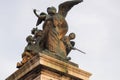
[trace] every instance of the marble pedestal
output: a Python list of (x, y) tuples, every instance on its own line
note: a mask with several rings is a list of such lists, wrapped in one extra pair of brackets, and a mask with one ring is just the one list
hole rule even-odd
[(91, 73), (85, 71), (77, 67), (77, 65), (71, 62), (58, 59), (54, 57), (41, 53), (38, 53), (40, 54), (34, 57), (20, 68), (15, 72), (9, 76), (6, 80), (89, 80), (89, 78), (91, 75)]

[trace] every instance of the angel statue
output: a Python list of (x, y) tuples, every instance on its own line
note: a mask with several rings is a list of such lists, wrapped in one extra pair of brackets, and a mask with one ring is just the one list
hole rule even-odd
[(26, 39), (26, 40), (28, 43), (28, 45), (26, 46), (24, 51), (22, 55), (22, 61), (17, 63), (17, 68), (20, 68), (22, 66), (33, 57), (38, 53), (41, 52), (45, 52), (46, 50), (49, 55), (49, 53), (53, 53), (53, 55), (55, 55), (59, 56), (60, 59), (66, 59), (67, 61), (68, 57), (67, 56), (72, 49), (76, 50), (75, 49), (74, 46), (75, 42), (70, 40), (75, 39), (75, 35), (74, 33), (70, 33), (69, 36), (66, 36), (66, 34), (68, 30), (68, 25), (66, 20), (65, 19), (67, 15), (67, 14), (72, 7), (83, 1), (84, 0), (74, 0), (70, 1), (67, 1), (60, 4), (59, 6), (58, 13), (55, 7), (48, 7), (47, 9), (47, 13), (42, 12), (42, 14), (41, 12), (39, 16), (37, 13), (37, 11), (35, 8), (33, 11), (34, 13), (38, 18), (36, 25), (37, 26), (43, 22), (44, 22), (42, 26), (43, 28), (44, 29), (40, 30), (37, 28), (33, 28), (32, 32), (31, 30), (32, 35), (28, 36)]
[(39, 18), (38, 19), (36, 26), (38, 26), (43, 20), (44, 22), (43, 27), (44, 39), (43, 37), (44, 41), (44, 46), (46, 50), (47, 48), (47, 50), (56, 54), (64, 58), (64, 56), (65, 58), (67, 54), (66, 51), (66, 47), (63, 41), (62, 40), (67, 32), (68, 30), (68, 25), (65, 19), (69, 10), (75, 5), (76, 5), (84, 0), (74, 0), (70, 1), (67, 1), (59, 5), (58, 13), (55, 7), (48, 7), (47, 10), (47, 14), (43, 12), (39, 15), (37, 14), (36, 9), (33, 10), (35, 15)]

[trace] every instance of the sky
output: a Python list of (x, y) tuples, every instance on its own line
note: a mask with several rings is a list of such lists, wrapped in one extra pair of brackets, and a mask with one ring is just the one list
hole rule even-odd
[[(87, 53), (85, 55), (77, 51), (71, 51), (71, 52), (68, 56), (72, 58), (71, 61), (78, 64), (80, 69), (82, 69), (92, 73), (92, 75), (89, 80), (120, 80), (120, 62), (119, 64), (120, 58), (120, 7), (120, 1), (118, 0), (83, 0), (85, 1), (73, 7), (68, 14), (66, 18), (67, 21), (69, 26), (69, 30), (67, 34), (74, 32), (76, 35), (76, 39), (74, 40), (76, 44), (75, 47)], [(32, 28), (34, 28), (37, 20), (37, 17), (33, 14), (33, 9), (36, 9), (40, 11), (38, 13), (42, 12), (46, 12), (46, 8), (51, 6), (55, 6), (57, 8), (59, 4), (68, 0), (0, 0), (0, 37), (1, 35), (0, 44), (0, 80), (4, 80), (11, 74), (17, 70), (16, 65), (17, 62), (21, 61), (21, 54), (23, 53), (24, 49), (27, 44), (26, 40), (25, 40), (28, 35), (30, 35)], [(41, 30), (41, 25), (37, 27)]]

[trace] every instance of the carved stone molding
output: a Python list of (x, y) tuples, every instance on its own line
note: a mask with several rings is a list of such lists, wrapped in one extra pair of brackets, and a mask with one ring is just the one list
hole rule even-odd
[(34, 57), (26, 63), (20, 68), (16, 71), (10, 76), (5, 80), (89, 80), (89, 78), (91, 75), (91, 73), (90, 73), (78, 68), (78, 67), (73, 65), (66, 61), (66, 62), (60, 60), (45, 54), (41, 53), (38, 53), (40, 54)]

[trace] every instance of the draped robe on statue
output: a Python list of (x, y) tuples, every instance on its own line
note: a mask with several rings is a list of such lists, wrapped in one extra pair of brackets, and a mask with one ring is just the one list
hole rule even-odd
[(47, 49), (52, 52), (59, 55), (59, 56), (64, 57), (66, 56), (66, 49), (64, 44), (62, 40), (60, 40), (64, 37), (68, 30), (68, 26), (66, 21), (65, 18), (60, 15), (56, 13), (56, 14), (45, 20), (43, 27), (43, 31), (45, 35), (45, 41), (46, 39), (45, 44), (46, 49)]

